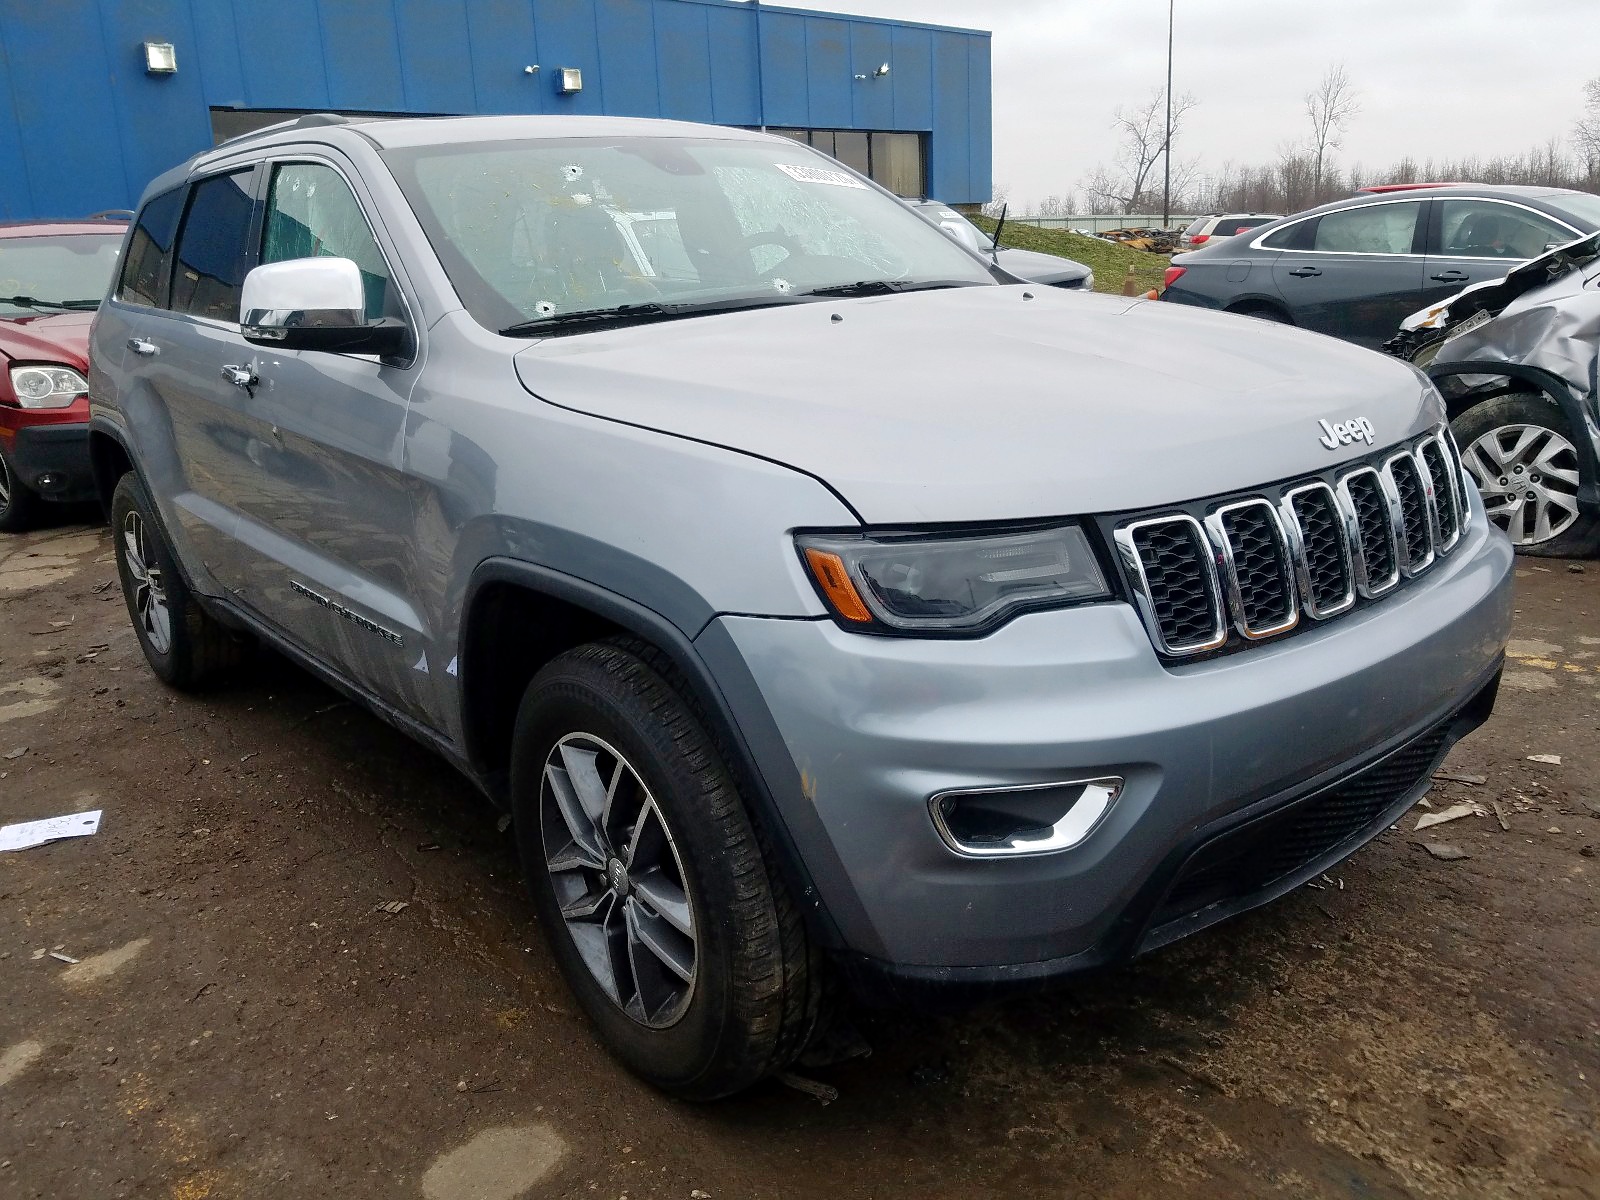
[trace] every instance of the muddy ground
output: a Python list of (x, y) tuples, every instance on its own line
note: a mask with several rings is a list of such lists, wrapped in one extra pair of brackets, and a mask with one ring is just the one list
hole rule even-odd
[[(1515, 654), (1494, 720), (1454, 752), (1447, 767), (1488, 781), (1438, 784), (1431, 804), (1498, 803), (1509, 831), (1493, 815), (1465, 817), (1417, 835), (1410, 817), (1319, 886), (1127, 968), (1060, 992), (955, 1017), (863, 1017), (873, 1056), (817, 1074), (840, 1093), (831, 1105), (776, 1083), (715, 1107), (676, 1104), (634, 1081), (601, 1052), (554, 971), (492, 812), (441, 762), (275, 658), (202, 700), (171, 695), (146, 671), (127, 622), (103, 530), (70, 524), (0, 544), (0, 823), (103, 807), (98, 835), (0, 856), (0, 1197), (508, 1197), (1049, 1196), (1600, 1197), (1600, 565), (1522, 564)], [(1455, 844), (1471, 857), (1442, 862), (1423, 849), (1426, 841)]]

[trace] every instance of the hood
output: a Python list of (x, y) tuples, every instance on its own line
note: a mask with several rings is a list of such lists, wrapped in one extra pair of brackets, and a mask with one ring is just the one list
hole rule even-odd
[(91, 312), (68, 312), (34, 315), (0, 317), (0, 355), (13, 361), (57, 363), (72, 367), (81, 373), (87, 370), (89, 330), (95, 315)]
[(1029, 281), (1051, 286), (1057, 286), (1065, 281), (1085, 279), (1090, 272), (1087, 266), (1069, 258), (1016, 248), (1002, 248), (997, 255), (999, 265), (1010, 274)]
[(1122, 511), (1186, 501), (1308, 473), (1370, 451), (1364, 441), (1325, 449), (1319, 421), (1371, 420), (1377, 446), (1387, 446), (1443, 418), (1438, 402), (1413, 368), (1370, 351), (1282, 326), (1160, 303), (996, 285), (779, 307), (540, 340), (514, 356), (520, 379), (533, 395), (569, 409), (731, 448), (797, 468), (828, 482), (871, 524), (988, 521)]

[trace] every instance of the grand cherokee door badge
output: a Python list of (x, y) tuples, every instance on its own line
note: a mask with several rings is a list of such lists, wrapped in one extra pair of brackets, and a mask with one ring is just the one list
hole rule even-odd
[(403, 646), (404, 642), (401, 636), (304, 585), (296, 580), (290, 580), (291, 589), (348, 621), (398, 646)]

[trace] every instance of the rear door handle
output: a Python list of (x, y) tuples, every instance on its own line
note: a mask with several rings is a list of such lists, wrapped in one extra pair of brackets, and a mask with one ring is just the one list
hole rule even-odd
[(1321, 269), (1313, 266), (1304, 266), (1288, 272), (1291, 276), (1303, 278), (1308, 277), (1320, 276), (1322, 273)]
[(1438, 274), (1434, 274), (1430, 278), (1435, 281), (1450, 283), (1463, 282), (1467, 281), (1470, 277), (1467, 273), (1457, 270), (1451, 270)]
[(160, 349), (155, 343), (136, 337), (127, 339), (127, 347), (138, 355), (148, 357), (157, 355)]
[(221, 367), (221, 375), (234, 385), (247, 390), (254, 386), (259, 380), (253, 366), (242, 366), (229, 364)]

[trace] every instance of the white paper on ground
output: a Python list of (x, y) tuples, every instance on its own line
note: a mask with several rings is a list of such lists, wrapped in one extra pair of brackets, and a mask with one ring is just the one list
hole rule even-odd
[(86, 812), (15, 824), (0, 826), (0, 852), (30, 848), (58, 839), (92, 835), (97, 832), (102, 810), (94, 810)]

